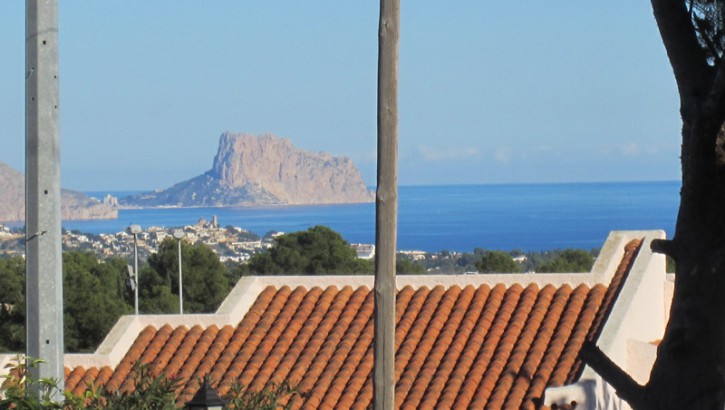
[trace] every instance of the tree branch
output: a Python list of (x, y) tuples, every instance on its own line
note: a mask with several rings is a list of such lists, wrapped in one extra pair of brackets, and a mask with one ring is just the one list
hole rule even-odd
[(708, 93), (707, 89), (712, 77), (712, 68), (708, 66), (706, 56), (699, 44), (691, 18), (684, 1), (680, 0), (651, 0), (655, 18), (674, 73), (681, 99), (681, 108), (690, 107), (685, 102), (693, 98), (698, 99), (704, 98)]
[(703, 114), (709, 118), (721, 118), (725, 113), (725, 64), (722, 64), (722, 60), (719, 60), (717, 66), (717, 70), (711, 86), (710, 91), (703, 106)]
[(610, 385), (615, 389), (620, 398), (628, 402), (634, 408), (641, 408), (640, 404), (644, 403), (645, 388), (639, 384), (615, 363), (604, 354), (595, 344), (590, 341), (586, 341), (582, 347), (580, 354), (581, 359), (606, 381)]
[(655, 253), (663, 254), (677, 260), (678, 252), (677, 246), (674, 241), (670, 240), (662, 239), (653, 239), (650, 245), (650, 249)]

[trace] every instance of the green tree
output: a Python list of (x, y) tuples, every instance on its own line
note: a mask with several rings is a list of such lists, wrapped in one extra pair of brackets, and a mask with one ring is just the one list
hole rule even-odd
[(476, 271), (475, 265), (481, 257), (485, 251), (479, 248), (475, 248), (474, 253), (464, 253), (452, 252), (447, 250), (443, 250), (436, 254), (426, 254), (425, 260), (421, 261), (427, 272), (432, 272), (440, 274), (461, 274), (467, 272)]
[(356, 252), (350, 246), (338, 233), (324, 226), (316, 226), (306, 230), (283, 235), (276, 237), (273, 245), (267, 252), (255, 254), (243, 269), (244, 273), (253, 274), (353, 274), (372, 273), (372, 263), (357, 258)]
[[(94, 350), (122, 314), (131, 312), (130, 306), (127, 302), (130, 298), (125, 289), (123, 279), (125, 264), (123, 260), (114, 258), (104, 262), (99, 261), (94, 253), (73, 251), (63, 253), (64, 309), (64, 339), (66, 352), (81, 352)], [(0, 259), (0, 332), (3, 336), (0, 342), (0, 351), (23, 351), (25, 347), (25, 327), (26, 313), (25, 290), (25, 262), (23, 258)]]
[(125, 265), (122, 260), (110, 260), (106, 262), (99, 261), (94, 253), (73, 251), (63, 253), (64, 301), (64, 331), (66, 351), (73, 352), (93, 351), (107, 334), (120, 316), (131, 311), (130, 306), (123, 300), (127, 298), (124, 281), (124, 273)]
[(140, 313), (149, 314), (165, 314), (178, 313), (178, 296), (172, 293), (171, 284), (171, 278), (165, 275), (160, 274), (147, 264), (139, 264), (139, 309)]
[(25, 301), (25, 262), (23, 258), (18, 257), (0, 259), (0, 336), (0, 352), (19, 352), (24, 350), (25, 342), (25, 312), (26, 308)]
[(509, 273), (520, 272), (520, 266), (515, 262), (510, 254), (500, 251), (487, 251), (475, 264), (478, 271), (484, 273)]
[[(184, 311), (191, 313), (209, 313), (215, 311), (228, 293), (232, 285), (229, 271), (210, 247), (202, 243), (193, 245), (181, 240)], [(158, 252), (149, 256), (148, 263), (150, 270), (146, 272), (146, 285), (142, 275), (141, 280), (142, 288), (149, 285), (149, 290), (145, 294), (147, 307), (153, 310), (159, 309), (166, 313), (178, 313), (178, 297), (179, 291), (178, 268), (178, 242), (171, 238), (165, 238), (159, 246)], [(170, 309), (169, 302), (176, 300), (175, 307)]]
[[(426, 270), (425, 266), (421, 264), (411, 260), (409, 258), (398, 255), (396, 259), (396, 274), (425, 274)], [(371, 269), (374, 269), (374, 265)]]
[(586, 272), (590, 272), (595, 259), (593, 253), (578, 249), (569, 248), (560, 253), (553, 259), (548, 261), (537, 267), (536, 271), (543, 273), (563, 273)]

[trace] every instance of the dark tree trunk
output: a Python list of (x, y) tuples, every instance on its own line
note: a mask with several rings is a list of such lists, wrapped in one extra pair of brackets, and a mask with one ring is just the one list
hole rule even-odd
[[(717, 132), (702, 116), (697, 117), (691, 126), (685, 125), (683, 129), (683, 184), (681, 192), (681, 203), (674, 237), (667, 250), (676, 261), (675, 291), (669, 320), (646, 391), (644, 405), (635, 407), (644, 409), (723, 409), (725, 402), (725, 227), (723, 220), (725, 214), (725, 190), (723, 186), (722, 171), (715, 168), (713, 154)], [(702, 141), (710, 146), (708, 158), (703, 155), (693, 155), (688, 149), (702, 150)]]
[(661, 250), (676, 260), (675, 288), (670, 317), (641, 405), (636, 407), (646, 409), (722, 409), (725, 402), (725, 177), (722, 134), (725, 106), (722, 67), (717, 60), (714, 66), (708, 65), (705, 54), (697, 40), (696, 34), (684, 1), (652, 0), (653, 9), (678, 85), (683, 123), (681, 156), (682, 168), (681, 200), (674, 238), (668, 243), (664, 243)]
[(681, 200), (674, 237), (670, 240), (653, 242), (653, 250), (670, 255), (676, 262), (675, 290), (668, 324), (647, 386), (637, 386), (625, 377), (607, 377), (607, 368), (600, 372), (635, 409), (723, 409), (725, 405), (725, 126), (725, 69), (718, 59), (709, 62), (700, 44), (685, 0), (651, 0), (655, 17), (675, 76), (679, 92), (683, 125), (681, 154), (682, 174)]

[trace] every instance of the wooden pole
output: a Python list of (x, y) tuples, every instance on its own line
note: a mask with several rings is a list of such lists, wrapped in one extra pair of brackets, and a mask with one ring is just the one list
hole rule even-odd
[[(25, 100), (26, 184), (25, 189), (26, 215), (27, 328), (27, 352), (29, 356), (45, 361), (36, 368), (29, 368), (32, 378), (56, 379), (59, 389), (55, 393), (55, 399), (61, 399), (64, 381), (63, 306), (62, 278), (60, 158), (59, 105), (58, 54), (58, 23), (57, 0), (26, 0), (25, 79)], [(38, 396), (42, 393), (37, 386), (30, 386)]]
[(374, 371), (374, 410), (393, 410), (395, 403), (395, 382), (394, 378), (395, 356), (394, 345), (395, 341), (396, 251), (397, 225), (397, 158), (398, 154), (397, 133), (398, 117), (397, 100), (400, 0), (381, 0), (379, 27), (378, 94), (377, 129), (378, 136), (377, 157), (376, 234), (375, 282), (374, 286), (375, 306)]

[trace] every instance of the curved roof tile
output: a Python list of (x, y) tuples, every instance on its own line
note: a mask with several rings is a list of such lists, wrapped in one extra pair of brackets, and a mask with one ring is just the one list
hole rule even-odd
[[(406, 286), (399, 290), (396, 305), (396, 403), (398, 408), (537, 408), (546, 387), (572, 383), (580, 377), (583, 366), (577, 356), (584, 340), (596, 340), (637, 254), (641, 240), (627, 244), (624, 256), (610, 284), (568, 286), (502, 285), (416, 287)], [(111, 391), (133, 389), (133, 365), (138, 361), (149, 364), (152, 374), (164, 373), (180, 380), (177, 404), (183, 405), (199, 388), (198, 380), (208, 375), (219, 393), (223, 394), (235, 383), (249, 385), (252, 390), (260, 390), (269, 384), (290, 383), (301, 393), (282, 400), (292, 408), (368, 408), (372, 402), (373, 332), (373, 293), (367, 287), (277, 288), (269, 286), (261, 291), (250, 309), (236, 327), (164, 326), (158, 329), (151, 326), (144, 328), (116, 368), (75, 368), (66, 370), (66, 389), (80, 396), (91, 384)]]

